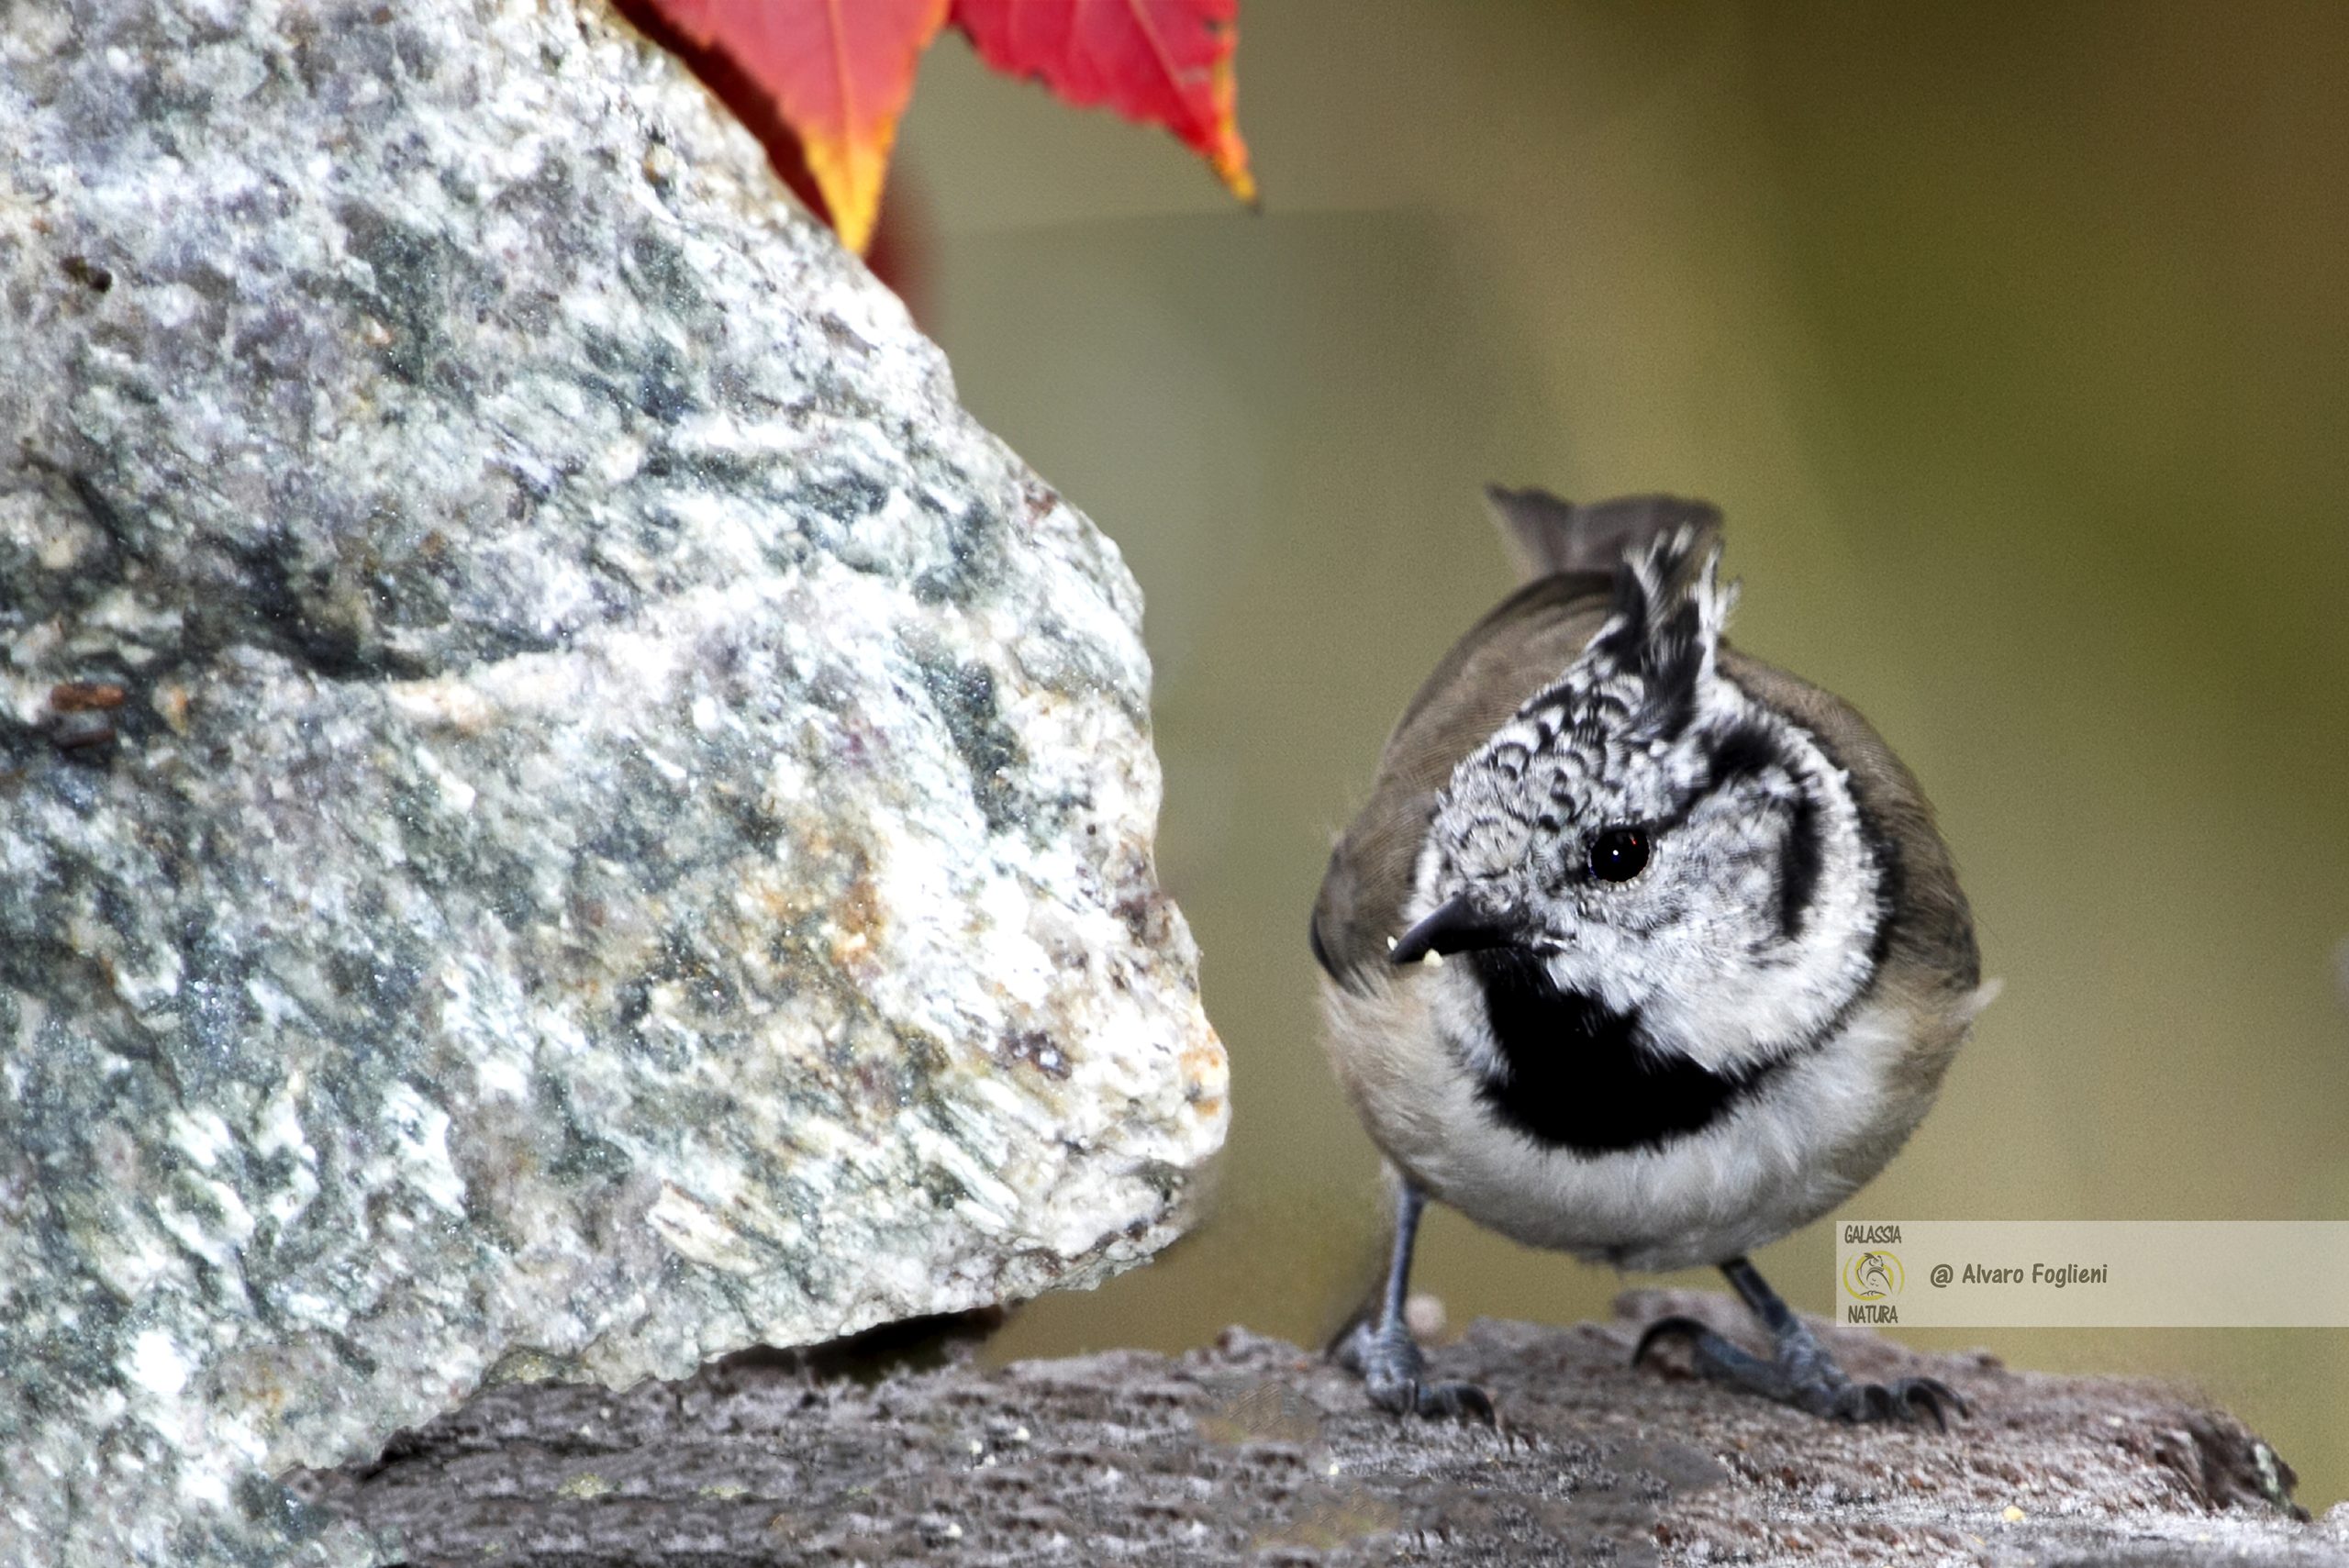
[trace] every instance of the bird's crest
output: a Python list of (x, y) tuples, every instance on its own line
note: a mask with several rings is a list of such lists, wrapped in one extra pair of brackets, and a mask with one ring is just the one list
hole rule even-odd
[(1713, 674), (1720, 639), (1738, 590), (1718, 584), (1720, 544), (1717, 529), (1684, 525), (1656, 538), (1621, 562), (1616, 569), (1612, 611), (1580, 661), (1597, 677), (1617, 674), (1634, 678), (1642, 694), (1632, 728), (1642, 739), (1669, 740), (1683, 733), (1696, 712), (1701, 691)]

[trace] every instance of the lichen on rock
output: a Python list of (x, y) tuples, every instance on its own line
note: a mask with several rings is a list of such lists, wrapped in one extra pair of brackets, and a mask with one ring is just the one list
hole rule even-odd
[[(752, 1342), (795, 1343), (1097, 1279), (1170, 1240), (1225, 1124), (1223, 1054), (1198, 1006), (1194, 950), (1152, 871), (1157, 790), (1138, 595), (1113, 546), (958, 408), (944, 362), (887, 293), (781, 197), (753, 147), (679, 71), (590, 4), (481, 0), (374, 5), (19, 1), (0, 39), (0, 1560), (200, 1562), (289, 1551), (308, 1526), (268, 1476), (351, 1456), (490, 1382), (555, 1375), (623, 1385)], [(329, 1533), (303, 1548), (325, 1560), (364, 1551)]]

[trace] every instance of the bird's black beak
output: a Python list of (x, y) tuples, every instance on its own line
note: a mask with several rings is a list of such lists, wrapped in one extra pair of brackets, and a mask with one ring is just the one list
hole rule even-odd
[(1445, 954), (1499, 947), (1512, 942), (1515, 934), (1509, 928), (1479, 910), (1464, 893), (1445, 902), (1408, 929), (1395, 943), (1388, 956), (1397, 966), (1419, 962), (1430, 953)]

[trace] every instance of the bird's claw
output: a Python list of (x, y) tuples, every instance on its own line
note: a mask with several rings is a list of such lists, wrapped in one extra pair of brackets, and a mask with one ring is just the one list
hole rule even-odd
[(1474, 1418), (1489, 1427), (1497, 1423), (1491, 1398), (1478, 1386), (1464, 1382), (1424, 1382), (1424, 1355), (1405, 1330), (1380, 1331), (1365, 1321), (1340, 1343), (1336, 1356), (1339, 1364), (1361, 1375), (1372, 1404), (1397, 1416), (1415, 1414), (1426, 1418)]
[(1678, 1336), (1693, 1339), (1711, 1334), (1712, 1330), (1704, 1322), (1692, 1317), (1675, 1315), (1657, 1319), (1643, 1331), (1633, 1351), (1631, 1363), (1635, 1369), (1642, 1364), (1652, 1349), (1661, 1340)]
[(1900, 1378), (1888, 1385), (1858, 1383), (1848, 1380), (1808, 1331), (1779, 1345), (1776, 1360), (1765, 1360), (1743, 1350), (1693, 1317), (1671, 1316), (1652, 1323), (1641, 1336), (1631, 1360), (1634, 1368), (1643, 1363), (1656, 1344), (1674, 1338), (1689, 1343), (1693, 1368), (1697, 1375), (1801, 1408), (1820, 1416), (1860, 1424), (1931, 1419), (1939, 1430), (1947, 1431), (1947, 1412), (1970, 1416), (1967, 1403), (1943, 1382), (1929, 1377)]
[(1882, 1390), (1908, 1419), (1917, 1419), (1920, 1414), (1931, 1417), (1938, 1429), (1947, 1431), (1945, 1407), (1962, 1418), (1970, 1417), (1970, 1409), (1963, 1397), (1941, 1381), (1929, 1377), (1900, 1378), (1888, 1385), (1866, 1385), (1873, 1391)]
[(1489, 1428), (1497, 1424), (1495, 1410), (1488, 1395), (1478, 1386), (1465, 1382), (1453, 1381), (1418, 1385), (1415, 1394), (1416, 1413), (1424, 1418), (1472, 1418)]

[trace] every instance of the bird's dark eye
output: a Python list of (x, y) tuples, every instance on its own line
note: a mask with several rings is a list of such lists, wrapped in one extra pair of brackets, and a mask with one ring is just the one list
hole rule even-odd
[(1593, 839), (1588, 855), (1590, 873), (1600, 880), (1617, 883), (1626, 882), (1638, 875), (1649, 862), (1651, 848), (1649, 834), (1638, 828), (1621, 827), (1604, 829)]

